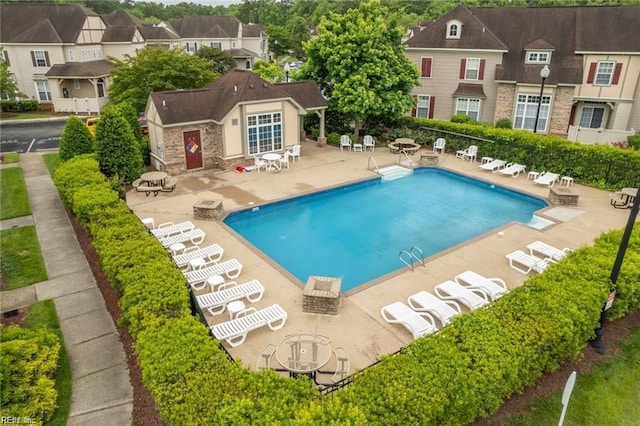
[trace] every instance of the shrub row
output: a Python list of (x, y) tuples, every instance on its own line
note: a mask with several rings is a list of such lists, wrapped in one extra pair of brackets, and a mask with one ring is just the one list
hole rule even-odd
[(9, 100), (0, 100), (0, 106), (1, 110), (7, 112), (16, 112), (35, 111), (38, 109), (39, 105), (38, 101), (34, 100), (23, 100), (19, 101)]
[(56, 335), (46, 330), (29, 330), (16, 326), (0, 327), (1, 342), (0, 347), (0, 417), (5, 418), (15, 418), (19, 419), (18, 423), (33, 423), (44, 424), (50, 420), (55, 410), (57, 394), (54, 378), (60, 351), (60, 341)]
[[(567, 358), (575, 357), (594, 333), (603, 303), (609, 291), (609, 274), (623, 231), (614, 231), (599, 237), (593, 246), (579, 249), (488, 307), (459, 317), (437, 334), (416, 340), (396, 356), (385, 356), (379, 364), (354, 375), (354, 384), (328, 398), (321, 398), (308, 379), (285, 380), (272, 371), (251, 373), (239, 364), (230, 362), (206, 328), (193, 317), (189, 309), (187, 287), (184, 279), (162, 247), (99, 177), (97, 162), (89, 156), (80, 156), (62, 165), (55, 174), (55, 181), (64, 201), (90, 233), (104, 269), (114, 286), (120, 291), (124, 322), (132, 332), (144, 382), (153, 395), (163, 419), (170, 424), (413, 424), (463, 424), (495, 411), (505, 399), (559, 366)], [(618, 298), (610, 314), (617, 318), (640, 308), (640, 225), (636, 225), (618, 281)]]

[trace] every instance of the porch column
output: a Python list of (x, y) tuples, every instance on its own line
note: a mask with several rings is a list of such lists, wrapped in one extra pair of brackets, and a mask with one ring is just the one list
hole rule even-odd
[(320, 119), (319, 128), (319, 134), (318, 138), (317, 143), (318, 146), (322, 146), (326, 145), (325, 128), (325, 110), (323, 109), (315, 112), (319, 115)]

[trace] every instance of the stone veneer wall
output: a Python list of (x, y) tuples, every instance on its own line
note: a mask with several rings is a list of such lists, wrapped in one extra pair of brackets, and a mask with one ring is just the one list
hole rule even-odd
[(496, 97), (496, 105), (494, 119), (494, 123), (500, 119), (506, 118), (513, 122), (514, 103), (515, 99), (516, 89), (515, 85), (509, 84), (499, 84), (498, 87)]
[(203, 154), (203, 163), (204, 169), (220, 168), (224, 170), (226, 165), (223, 159), (222, 126), (214, 124), (208, 124), (195, 127), (181, 127), (165, 129), (163, 142), (165, 153), (165, 160), (164, 171), (170, 174), (181, 174), (187, 172), (184, 151), (184, 145), (183, 132), (190, 131), (200, 130), (200, 135), (201, 147)]

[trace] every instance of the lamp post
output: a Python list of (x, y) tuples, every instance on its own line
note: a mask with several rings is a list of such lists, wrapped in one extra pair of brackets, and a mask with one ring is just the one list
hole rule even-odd
[(540, 75), (542, 80), (540, 92), (535, 121), (534, 124), (533, 132), (536, 133), (541, 106), (543, 93), (544, 89), (545, 81), (548, 77), (550, 73), (549, 66), (545, 65), (540, 72)]
[(286, 80), (287, 84), (289, 82), (289, 78), (290, 66), (288, 62), (285, 62), (284, 68)]

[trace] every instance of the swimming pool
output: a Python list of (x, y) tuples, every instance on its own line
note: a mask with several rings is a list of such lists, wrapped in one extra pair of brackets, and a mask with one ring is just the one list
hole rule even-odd
[(398, 259), (399, 252), (415, 246), (420, 248), (426, 257), (513, 221), (528, 223), (532, 218), (534, 212), (546, 206), (543, 200), (444, 170), (433, 168), (417, 168), (412, 175), (401, 179), (385, 182), (378, 178), (231, 213), (223, 220), (227, 225), (281, 266), (304, 283), (310, 275), (342, 277), (342, 291), (346, 291), (406, 266)]

